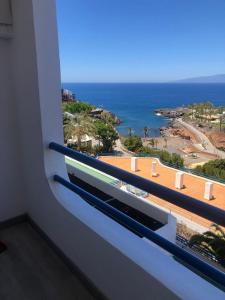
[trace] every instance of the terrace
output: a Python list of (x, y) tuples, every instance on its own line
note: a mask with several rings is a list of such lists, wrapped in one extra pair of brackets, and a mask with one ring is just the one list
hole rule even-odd
[[(103, 156), (98, 159), (114, 166), (119, 167), (134, 174), (136, 174), (142, 177), (170, 188), (170, 189), (177, 190), (175, 186), (176, 172), (177, 174), (178, 170), (166, 166), (159, 162), (157, 159), (148, 157), (148, 158), (139, 157), (137, 163), (138, 165), (136, 173), (131, 171), (131, 163), (130, 158), (126, 157), (109, 157), (111, 156), (103, 157)], [(203, 202), (219, 208), (225, 210), (224, 194), (225, 192), (225, 185), (221, 183), (205, 178), (194, 175), (190, 173), (184, 173), (184, 188), (179, 191), (184, 194), (199, 200)], [(206, 230), (210, 226), (212, 222), (188, 211), (180, 208), (180, 207), (153, 195), (147, 197), (150, 203), (153, 203), (163, 208), (167, 211), (174, 213), (174, 215), (182, 220), (186, 219), (192, 221), (188, 224), (194, 223), (198, 224), (200, 229), (202, 227), (202, 231)], [(204, 197), (204, 193), (205, 185), (207, 181), (213, 182), (213, 199), (207, 201)], [(156, 166), (157, 176), (152, 176), (151, 171), (152, 162), (156, 162)]]

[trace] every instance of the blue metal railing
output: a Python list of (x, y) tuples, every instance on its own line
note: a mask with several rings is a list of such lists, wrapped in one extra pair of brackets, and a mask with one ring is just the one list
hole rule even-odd
[(83, 163), (94, 168), (112, 176), (124, 182), (132, 185), (138, 188), (156, 196), (184, 209), (196, 214), (217, 224), (225, 227), (225, 211), (216, 207), (195, 199), (191, 197), (146, 179), (111, 165), (91, 157), (84, 154), (61, 145), (53, 142), (49, 144), (49, 148)]
[[(79, 187), (58, 175), (54, 175), (54, 180), (84, 198), (90, 203), (107, 215), (118, 221), (121, 224), (135, 232), (141, 236), (145, 237), (150, 240), (182, 261), (187, 264), (195, 270), (200, 272), (218, 286), (223, 288), (225, 285), (225, 274), (214, 267), (194, 256), (175, 244), (162, 237), (153, 231), (136, 221), (120, 211)], [(131, 174), (130, 173), (102, 162), (78, 152), (55, 143), (50, 143), (49, 148), (63, 154), (75, 159), (120, 179), (128, 183), (136, 186), (146, 191), (147, 183), (151, 186), (147, 191), (153, 193), (154, 186), (151, 181), (146, 180), (141, 177)], [(156, 185), (156, 192), (157, 196), (162, 197), (166, 200), (174, 195), (173, 191), (167, 188), (161, 194), (159, 190), (160, 185)], [(181, 200), (184, 195), (178, 192), (175, 198)], [(221, 210), (221, 218), (223, 213), (223, 217), (225, 217), (225, 212)], [(210, 216), (216, 219), (215, 214)], [(194, 200), (192, 198), (185, 196), (188, 199)], [(115, 174), (117, 170), (120, 174)], [(128, 174), (128, 179), (124, 176)], [(165, 194), (166, 190), (168, 194)], [(196, 200), (194, 201), (201, 202)]]

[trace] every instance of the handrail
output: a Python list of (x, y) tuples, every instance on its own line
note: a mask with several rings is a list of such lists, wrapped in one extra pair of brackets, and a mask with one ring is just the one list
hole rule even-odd
[(106, 214), (110, 216), (121, 224), (131, 229), (135, 232), (141, 236), (146, 238), (153, 242), (179, 259), (186, 263), (191, 267), (199, 271), (206, 276), (212, 281), (219, 287), (221, 288), (225, 286), (225, 274), (214, 267), (194, 256), (175, 244), (169, 241), (163, 237), (157, 234), (153, 231), (120, 211), (81, 188), (70, 182), (58, 175), (54, 175), (54, 180), (84, 198), (91, 204)]
[(49, 143), (49, 148), (83, 163), (87, 165), (92, 167), (132, 185), (145, 191), (169, 202), (177, 206), (189, 211), (213, 222), (224, 227), (225, 227), (225, 211), (221, 209), (181, 193), (154, 182), (111, 165), (79, 152), (66, 147), (54, 142)]

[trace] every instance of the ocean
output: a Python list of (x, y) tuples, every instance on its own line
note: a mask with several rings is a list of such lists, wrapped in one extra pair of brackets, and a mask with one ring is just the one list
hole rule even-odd
[(213, 102), (215, 106), (224, 105), (225, 107), (225, 84), (217, 84), (165, 83), (63, 83), (63, 88), (68, 89), (75, 93), (77, 99), (88, 102), (98, 107), (101, 107), (110, 111), (116, 114), (122, 122), (117, 128), (121, 135), (127, 135), (128, 131), (128, 128), (132, 128), (133, 132), (138, 135), (143, 136), (143, 129), (146, 125), (150, 130), (150, 136), (159, 136), (159, 128), (167, 125), (169, 121), (168, 119), (155, 115), (154, 110), (158, 108), (174, 108), (187, 105), (194, 102), (209, 101)]

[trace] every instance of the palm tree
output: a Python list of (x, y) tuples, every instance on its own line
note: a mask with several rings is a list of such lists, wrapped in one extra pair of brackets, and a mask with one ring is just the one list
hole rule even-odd
[(207, 109), (208, 121), (210, 122), (212, 117), (214, 106), (212, 102), (208, 101), (206, 103)]
[(80, 114), (75, 114), (69, 118), (66, 119), (64, 123), (64, 136), (66, 141), (69, 139), (74, 139), (76, 136), (77, 148), (79, 151), (81, 148), (82, 137), (87, 134), (90, 134), (92, 131), (93, 127), (93, 123), (90, 117), (85, 114)]
[(194, 114), (196, 106), (196, 104), (194, 103), (192, 104), (191, 104), (187, 107), (189, 107), (190, 110), (191, 108), (191, 115), (192, 117), (190, 118), (194, 119)]
[(220, 133), (222, 131), (223, 117), (222, 113), (219, 117), (219, 123)]
[(164, 143), (165, 141), (164, 148), (167, 148), (167, 138), (164, 138)]
[(149, 129), (146, 125), (143, 130), (144, 130), (144, 138), (146, 139), (148, 137), (149, 133)]
[(212, 224), (210, 228), (211, 229), (207, 231), (202, 234), (197, 234), (192, 236), (189, 242), (189, 246), (191, 247), (195, 245), (197, 245), (201, 248), (213, 254), (218, 260), (222, 265), (225, 265), (225, 233), (221, 228), (221, 227), (216, 224)]
[(131, 137), (132, 135), (132, 131), (133, 131), (131, 127), (129, 127), (128, 130), (128, 136)]

